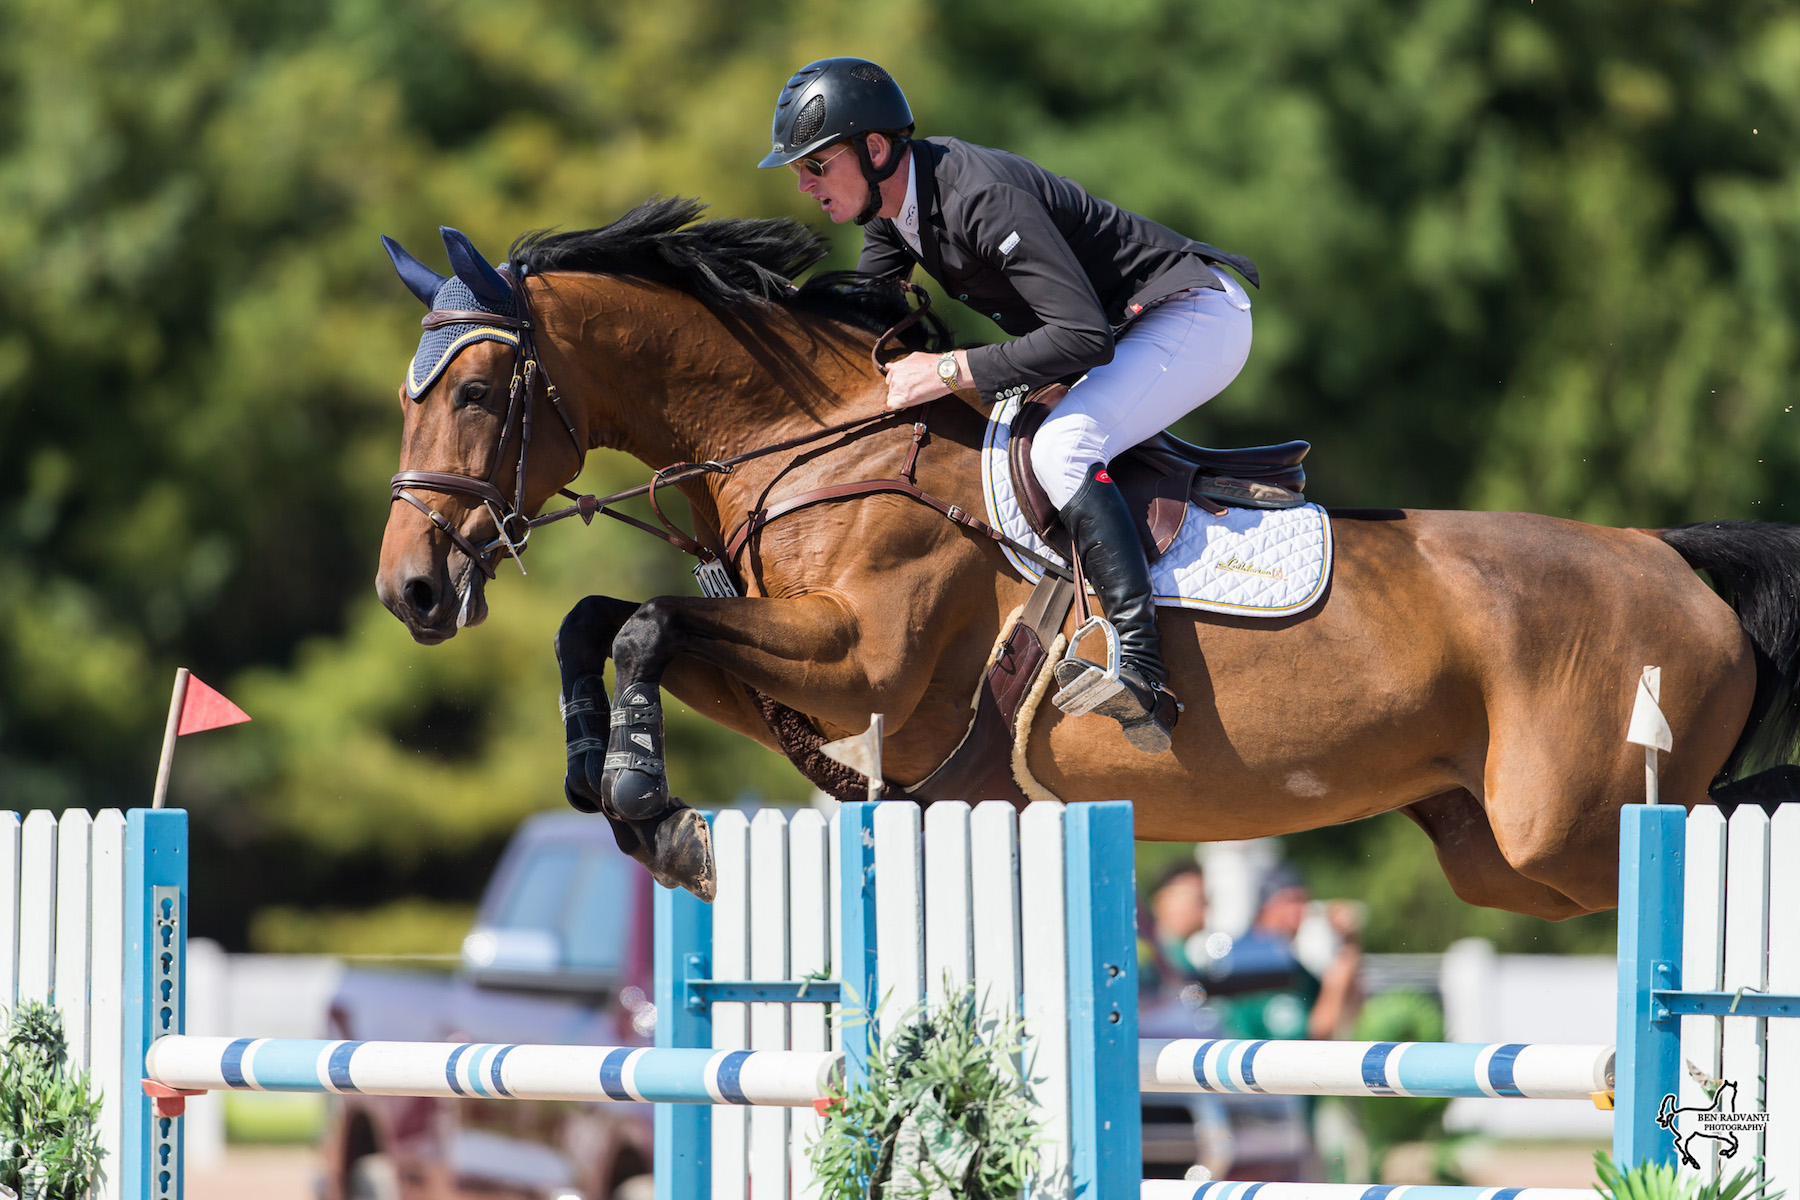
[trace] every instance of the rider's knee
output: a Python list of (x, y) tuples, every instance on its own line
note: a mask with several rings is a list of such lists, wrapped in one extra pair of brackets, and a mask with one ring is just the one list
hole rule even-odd
[(1103, 461), (1103, 445), (1096, 439), (1084, 436), (1077, 422), (1045, 421), (1033, 441), (1030, 454), (1030, 464), (1034, 476), (1058, 508), (1062, 507), (1080, 486), (1090, 465)]

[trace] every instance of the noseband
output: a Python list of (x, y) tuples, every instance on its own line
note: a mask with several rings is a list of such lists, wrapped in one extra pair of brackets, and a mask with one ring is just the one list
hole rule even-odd
[[(532, 387), (535, 377), (542, 373), (545, 393), (577, 451), (578, 463), (585, 460), (585, 450), (553, 382), (539, 364), (523, 269), (515, 280), (509, 277), (520, 317), (468, 310), (431, 310), (421, 321), (422, 329), (433, 330), (451, 325), (478, 324), (513, 330), (518, 333), (505, 422), (486, 477), (425, 470), (402, 471), (391, 478), (391, 499), (404, 500), (425, 515), (490, 580), (497, 574), (488, 561), (503, 549), (522, 564), (522, 554), (534, 524), (524, 513), (528, 457), (532, 432)], [(479, 503), (495, 522), (497, 536), (479, 549), (441, 513), (415, 494), (415, 490), (468, 497)], [(515, 429), (519, 432), (514, 495), (509, 499), (494, 484)]]

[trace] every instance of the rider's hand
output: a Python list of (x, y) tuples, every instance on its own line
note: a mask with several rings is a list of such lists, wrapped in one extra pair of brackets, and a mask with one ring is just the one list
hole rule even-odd
[[(912, 353), (890, 364), (886, 378), (888, 389), (886, 409), (894, 411), (924, 403), (949, 394), (952, 390), (937, 373), (940, 355), (929, 353)], [(960, 386), (971, 386), (965, 351), (956, 351)]]

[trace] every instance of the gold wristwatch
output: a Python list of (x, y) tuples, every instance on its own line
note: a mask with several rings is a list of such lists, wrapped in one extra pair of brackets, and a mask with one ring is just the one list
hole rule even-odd
[(955, 352), (949, 351), (941, 355), (937, 367), (937, 372), (945, 384), (953, 390), (957, 388), (960, 373)]

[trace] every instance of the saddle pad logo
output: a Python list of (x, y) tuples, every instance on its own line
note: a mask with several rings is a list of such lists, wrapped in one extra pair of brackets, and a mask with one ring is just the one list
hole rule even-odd
[[(1229, 509), (1223, 516), (1213, 516), (1192, 505), (1176, 540), (1151, 569), (1157, 604), (1253, 617), (1281, 617), (1303, 612), (1318, 603), (1330, 578), (1332, 549), (1331, 520), (1321, 507), (1310, 504), (1290, 510)], [(999, 404), (990, 420), (983, 446), (982, 483), (991, 525), (1054, 562), (1061, 558), (1033, 533), (1013, 492), (1007, 449), (1011, 421), (1021, 403), (1016, 399)], [(1002, 545), (1009, 564), (1027, 580), (1036, 581), (1041, 573), (1036, 565)]]
[(1226, 560), (1215, 564), (1214, 569), (1218, 571), (1227, 571), (1259, 576), (1279, 582), (1287, 579), (1285, 570), (1281, 567), (1265, 568), (1246, 561), (1234, 555)]

